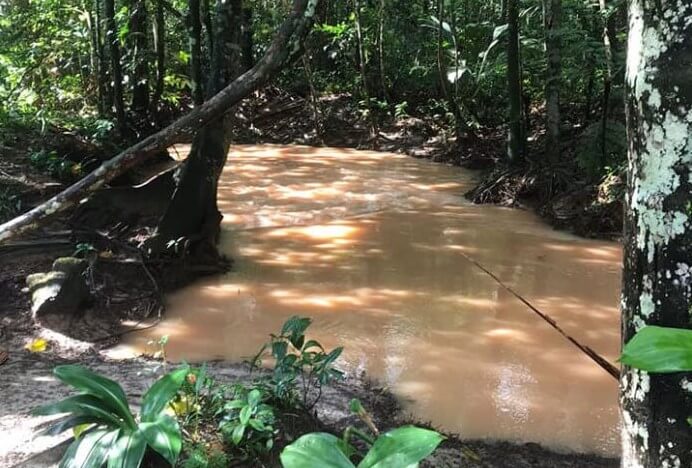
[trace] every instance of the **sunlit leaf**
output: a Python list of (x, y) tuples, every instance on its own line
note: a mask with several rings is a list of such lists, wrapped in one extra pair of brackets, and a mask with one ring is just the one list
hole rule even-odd
[(650, 372), (664, 373), (692, 371), (692, 330), (652, 326), (648, 326), (641, 329), (624, 347), (620, 361), (626, 365)]

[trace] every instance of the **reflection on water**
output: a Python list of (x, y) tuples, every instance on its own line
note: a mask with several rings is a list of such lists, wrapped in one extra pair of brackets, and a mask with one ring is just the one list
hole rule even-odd
[(233, 272), (221, 277), (206, 279), (171, 296), (166, 319), (159, 327), (131, 336), (128, 346), (142, 350), (153, 336), (171, 335), (166, 354), (175, 359), (242, 358), (253, 354), (260, 344), (292, 314), (313, 316), (312, 335), (329, 346), (345, 346), (344, 365), (351, 372), (366, 371), (396, 393), (414, 415), (465, 437), (484, 437), (538, 442), (552, 447), (614, 455), (618, 452), (617, 388), (616, 381), (460, 253), (471, 256), (553, 318), (569, 333), (613, 362), (618, 351), (618, 298), (621, 251), (617, 244), (585, 240), (551, 230), (528, 212), (469, 204), (461, 196), (472, 180), (464, 170), (390, 154), (299, 147), (247, 146), (233, 148), (221, 182), (219, 205), (225, 216), (221, 248), (236, 260)]

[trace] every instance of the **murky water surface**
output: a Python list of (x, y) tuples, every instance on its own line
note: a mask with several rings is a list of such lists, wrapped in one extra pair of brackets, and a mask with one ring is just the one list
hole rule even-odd
[(171, 296), (166, 320), (157, 328), (132, 336), (128, 346), (144, 351), (147, 340), (169, 334), (168, 355), (173, 359), (200, 360), (219, 358), (239, 359), (253, 354), (271, 331), (277, 331), (285, 319), (297, 313), (315, 318), (310, 334), (330, 346), (345, 346), (342, 367), (351, 372), (365, 371), (392, 389), (415, 416), (470, 438), (481, 437), (537, 442), (554, 448), (614, 455), (618, 452), (617, 386), (615, 380), (462, 254), (471, 257), (559, 323), (564, 330), (614, 363), (618, 350), (618, 303), (621, 251), (618, 244), (585, 240), (552, 230), (529, 212), (470, 204), (460, 195), (470, 187), (472, 175), (463, 170), (397, 155), (329, 148), (245, 146), (233, 148), (222, 179), (219, 204), (225, 216), (222, 249), (235, 259), (234, 271), (224, 276), (206, 279)]

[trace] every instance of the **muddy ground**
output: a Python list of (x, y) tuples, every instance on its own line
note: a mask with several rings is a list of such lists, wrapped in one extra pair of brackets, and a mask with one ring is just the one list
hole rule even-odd
[[(61, 442), (59, 438), (34, 438), (33, 433), (47, 420), (28, 415), (31, 408), (64, 395), (67, 390), (52, 378), (50, 369), (59, 363), (79, 362), (121, 382), (130, 396), (136, 399), (161, 370), (161, 362), (146, 358), (124, 361), (109, 360), (100, 352), (119, 341), (120, 337), (132, 329), (155, 325), (162, 314), (163, 292), (191, 280), (192, 276), (185, 274), (171, 280), (163, 274), (172, 267), (166, 263), (146, 263), (125, 240), (135, 238), (147, 230), (141, 226), (123, 226), (120, 222), (102, 229), (86, 229), (74, 223), (72, 211), (56, 219), (41, 231), (0, 247), (0, 393), (3, 403), (0, 414), (0, 466), (52, 466), (50, 455), (43, 461), (30, 457)], [(271, 91), (241, 108), (235, 118), (234, 141), (241, 142), (320, 144), (395, 151), (450, 164), (459, 164), (478, 169), (501, 171), (497, 163), (504, 148), (504, 138), (500, 133), (489, 131), (473, 143), (457, 141), (437, 125), (434, 119), (407, 117), (381, 127), (376, 138), (372, 137), (369, 124), (358, 117), (348, 97), (336, 96), (322, 99), (318, 131), (310, 108), (304, 100), (278, 91)], [(58, 317), (36, 324), (32, 318), (24, 280), (28, 274), (47, 270), (56, 257), (73, 254), (77, 245), (82, 242), (93, 244), (99, 253), (91, 257), (88, 275), (93, 297), (83, 313), (70, 317)], [(536, 444), (467, 440), (450, 435), (426, 466), (457, 467), (616, 467), (620, 461), (579, 454), (558, 454)], [(354, 421), (346, 412), (350, 398), (358, 397), (373, 412), (378, 426), (385, 429), (410, 421), (391, 394), (368, 383), (364, 376), (349, 376), (347, 380), (331, 388), (318, 409), (321, 419), (329, 430), (338, 432)], [(57, 181), (37, 171), (29, 162), (29, 151), (42, 141), (27, 142), (25, 137), (1, 141), (0, 183), (13, 185), (22, 196), (22, 209), (26, 209), (63, 187), (65, 182)], [(211, 364), (212, 372), (221, 380), (248, 379), (248, 369), (237, 363), (217, 362)], [(509, 190), (510, 196), (489, 201), (541, 209), (534, 196), (520, 197)], [(31, 353), (23, 347), (38, 336), (49, 341), (48, 351)], [(595, 225), (584, 234), (605, 233)], [(142, 179), (136, 175), (128, 181)]]

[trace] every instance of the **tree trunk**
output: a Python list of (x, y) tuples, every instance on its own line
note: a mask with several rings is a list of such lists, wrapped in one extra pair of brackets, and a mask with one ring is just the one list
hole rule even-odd
[(560, 160), (560, 96), (561, 74), (561, 45), (560, 36), (561, 0), (544, 0), (545, 43), (547, 62), (545, 93), (546, 107), (546, 135), (545, 150), (548, 163), (555, 164)]
[(384, 41), (385, 19), (385, 0), (380, 0), (379, 10), (378, 33), (378, 57), (379, 65), (380, 85), (382, 96), (385, 101), (389, 100), (388, 86), (386, 80), (385, 54)]
[(449, 103), (451, 111), (455, 118), (455, 132), (457, 137), (461, 138), (468, 129), (464, 117), (455, 97), (450, 94), (447, 84), (448, 80), (447, 74), (446, 63), (444, 58), (443, 37), (443, 24), (445, 15), (444, 6), (444, 0), (437, 0), (437, 7), (438, 24), (437, 33), (437, 64), (441, 90), (443, 98)]
[[(626, 82), (629, 167), (622, 304), (622, 337), (625, 344), (646, 324), (688, 329), (692, 328), (690, 317), (692, 310), (692, 157), (692, 76), (689, 71), (692, 66), (692, 3), (688, 0), (664, 11), (656, 7), (661, 5), (654, 0), (631, 0), (629, 8), (630, 22)], [(634, 468), (692, 467), (692, 438), (688, 421), (692, 399), (690, 375), (684, 373), (651, 375), (625, 366), (621, 375), (620, 392), (622, 419), (622, 466)]]
[(248, 7), (243, 9), (242, 16), (242, 35), (241, 42), (242, 58), (244, 70), (248, 70), (253, 67), (255, 62), (254, 55), (254, 41), (253, 34), (252, 13), (252, 9)]
[(106, 39), (109, 45), (110, 56), (111, 60), (111, 71), (113, 90), (113, 103), (118, 127), (121, 133), (125, 133), (127, 125), (124, 105), (123, 90), (122, 70), (120, 61), (121, 57), (117, 26), (115, 20), (115, 0), (104, 0), (104, 5), (106, 20)]
[[(190, 240), (189, 246), (202, 253), (215, 255), (222, 216), (217, 207), (217, 194), (218, 180), (225, 165), (229, 148), (226, 135), (223, 117), (219, 117), (198, 132), (193, 141), (190, 154), (180, 170), (177, 185), (170, 203), (159, 223), (155, 240), (149, 247), (153, 250), (159, 250), (175, 240), (184, 239)], [(210, 76), (207, 86), (209, 97), (222, 90), (226, 84), (242, 73), (241, 48), (242, 0), (218, 0), (217, 4), (214, 29), (216, 34)]]
[(507, 44), (507, 56), (508, 62), (507, 77), (509, 104), (508, 160), (512, 163), (516, 163), (522, 160), (524, 151), (524, 137), (522, 117), (522, 102), (519, 39), (518, 0), (506, 0), (507, 12), (508, 35)]
[(133, 59), (132, 68), (133, 85), (132, 92), (132, 110), (141, 116), (146, 116), (149, 105), (149, 79), (147, 27), (148, 19), (148, 14), (146, 4), (146, 0), (133, 0), (131, 7), (129, 36), (130, 40), (131, 53)]
[(170, 125), (117, 155), (62, 192), (26, 213), (0, 225), (0, 242), (4, 242), (40, 225), (52, 215), (75, 205), (109, 181), (163, 150), (185, 139), (185, 135), (217, 119), (245, 97), (275, 77), (284, 67), (302, 54), (302, 43), (312, 27), (316, 7), (319, 0), (294, 0), (291, 12), (280, 27), (267, 51), (253, 68), (239, 77), (210, 99)]
[(613, 57), (609, 29), (610, 20), (607, 15), (607, 11), (606, 0), (599, 0), (599, 8), (603, 22), (603, 33), (604, 57), (606, 66), (604, 74), (604, 87), (602, 105), (601, 128), (600, 142), (601, 144), (601, 167), (605, 167), (607, 163), (607, 123), (609, 115), (610, 99), (612, 80), (612, 67)]
[(190, 53), (190, 73), (191, 91), (193, 102), (197, 105), (201, 104), (204, 100), (204, 91), (202, 83), (202, 58), (201, 39), (202, 25), (200, 15), (200, 0), (189, 0), (189, 11), (188, 26)]
[(163, 93), (166, 68), (165, 53), (166, 34), (165, 21), (165, 9), (164, 0), (156, 0), (156, 10), (154, 32), (154, 36), (156, 56), (156, 82), (154, 90), (154, 94), (152, 100), (153, 107), (157, 107)]

